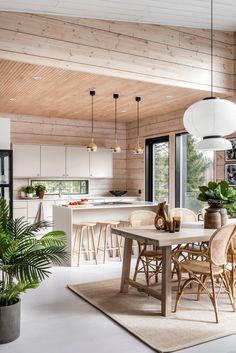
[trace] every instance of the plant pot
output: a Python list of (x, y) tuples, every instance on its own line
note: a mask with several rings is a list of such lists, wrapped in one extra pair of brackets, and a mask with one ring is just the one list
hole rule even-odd
[(33, 193), (27, 193), (26, 196), (27, 194), (27, 198), (33, 198)]
[(10, 342), (15, 340), (19, 337), (20, 333), (20, 310), (21, 306), (20, 299), (17, 303), (7, 306), (0, 306), (0, 344), (2, 344)]
[(221, 216), (220, 209), (219, 207), (215, 207), (211, 206), (207, 208), (206, 207), (206, 212), (204, 216), (204, 228), (207, 229), (217, 229), (221, 227)]
[(221, 207), (220, 209), (221, 219), (221, 226), (222, 226), (226, 225), (228, 221), (228, 217), (226, 208), (225, 207)]
[(40, 199), (44, 199), (43, 198), (45, 194), (45, 192), (43, 191), (37, 191), (36, 194)]
[(22, 191), (20, 193), (20, 197), (23, 198), (27, 197), (26, 196), (26, 193)]

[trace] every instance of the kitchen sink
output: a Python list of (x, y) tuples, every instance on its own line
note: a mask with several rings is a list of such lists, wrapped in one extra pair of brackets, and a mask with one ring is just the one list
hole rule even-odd
[(128, 202), (116, 201), (112, 201), (110, 202), (104, 202), (94, 203), (94, 206), (110, 205), (122, 205), (129, 204), (133, 204), (133, 202)]

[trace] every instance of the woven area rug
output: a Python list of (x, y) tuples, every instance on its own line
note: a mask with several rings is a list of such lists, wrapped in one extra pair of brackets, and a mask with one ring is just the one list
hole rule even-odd
[(233, 311), (226, 294), (222, 294), (219, 299), (220, 323), (216, 325), (213, 308), (207, 295), (203, 294), (199, 302), (195, 300), (196, 295), (192, 294), (187, 294), (182, 298), (177, 312), (168, 317), (162, 317), (160, 314), (160, 302), (156, 299), (139, 292), (134, 288), (130, 288), (129, 293), (125, 294), (119, 293), (120, 279), (113, 279), (104, 281), (82, 284), (77, 284), (68, 286), (72, 291), (104, 313), (117, 323), (155, 350), (162, 353), (175, 351), (229, 335), (236, 333), (236, 315)]

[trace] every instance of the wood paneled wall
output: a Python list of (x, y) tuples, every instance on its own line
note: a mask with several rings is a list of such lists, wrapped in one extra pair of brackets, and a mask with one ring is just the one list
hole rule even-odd
[[(54, 144), (77, 145), (83, 146), (87, 144), (90, 139), (90, 127), (91, 123), (87, 121), (65, 119), (61, 119), (40, 117), (5, 114), (0, 114), (1, 117), (7, 117), (11, 119), (11, 139), (12, 143), (35, 144)], [(126, 190), (126, 126), (123, 122), (118, 125), (118, 139), (119, 143), (122, 148), (122, 153), (113, 155), (114, 160), (113, 167), (113, 179), (91, 179), (90, 186), (90, 193), (94, 195), (105, 195), (110, 191), (108, 190), (117, 189)], [(95, 141), (98, 146), (109, 148), (114, 140), (114, 123), (108, 122), (95, 122), (94, 127)], [(14, 190), (18, 189), (20, 185), (25, 184), (26, 180), (15, 181)]]
[[(100, 74), (144, 81), (205, 90), (209, 90), (210, 76), (210, 51), (209, 30), (204, 30), (165, 26), (85, 19), (66, 17), (61, 17), (31, 14), (0, 12), (0, 58), (59, 67)], [(215, 91), (233, 95), (234, 85), (234, 37), (233, 32), (227, 32), (215, 31), (214, 38), (214, 79)]]

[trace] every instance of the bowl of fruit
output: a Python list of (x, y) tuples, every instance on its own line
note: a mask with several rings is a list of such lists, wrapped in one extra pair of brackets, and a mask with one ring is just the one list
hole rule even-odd
[(89, 199), (85, 198), (81, 198), (79, 202), (78, 200), (78, 204), (81, 205), (85, 205), (90, 203)]

